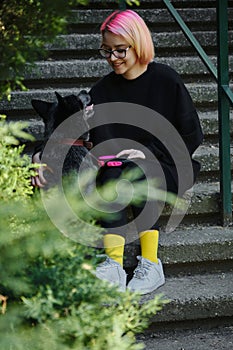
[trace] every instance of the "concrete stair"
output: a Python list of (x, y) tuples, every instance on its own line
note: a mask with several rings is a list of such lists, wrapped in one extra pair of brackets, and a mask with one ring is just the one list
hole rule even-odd
[[(229, 335), (232, 330), (233, 310), (233, 227), (224, 228), (220, 226), (220, 206), (218, 140), (217, 85), (160, 0), (141, 1), (141, 7), (133, 7), (145, 19), (151, 30), (156, 50), (156, 60), (170, 65), (181, 74), (198, 110), (205, 137), (204, 142), (195, 153), (195, 158), (202, 162), (202, 170), (194, 187), (188, 211), (178, 228), (173, 232), (161, 231), (159, 256), (163, 262), (166, 278), (166, 284), (158, 290), (171, 300), (158, 315), (153, 318), (151, 328), (137, 339), (145, 342), (147, 350), (215, 349), (233, 349), (233, 337)], [(100, 60), (97, 51), (100, 39), (99, 26), (102, 21), (117, 5), (115, 1), (90, 0), (88, 7), (78, 7), (71, 12), (68, 33), (59, 37), (51, 44), (46, 47), (50, 55), (47, 60), (38, 61), (33, 69), (26, 68), (24, 76), (28, 92), (14, 91), (10, 102), (0, 100), (0, 112), (7, 114), (10, 120), (27, 120), (29, 124), (28, 130), (40, 141), (43, 136), (43, 123), (32, 109), (30, 101), (35, 98), (53, 101), (55, 89), (63, 95), (79, 92), (83, 88), (89, 89), (95, 81), (108, 72), (109, 68), (104, 60)], [(216, 21), (215, 0), (173, 0), (172, 2), (211, 58), (216, 65)], [(229, 59), (231, 82), (233, 74), (233, 1), (229, 0)], [(126, 246), (126, 267), (130, 275), (136, 263), (135, 255), (140, 254), (138, 241)], [(163, 212), (162, 221), (166, 222), (172, 210), (166, 206)], [(233, 135), (233, 112), (231, 111), (230, 129)], [(151, 294), (143, 297), (141, 302), (145, 302), (155, 295)], [(30, 154), (34, 145), (27, 144), (26, 151)]]
[(163, 262), (166, 279), (166, 283), (155, 292), (144, 296), (141, 302), (146, 302), (160, 292), (169, 302), (152, 320), (150, 328), (143, 334), (138, 337), (138, 341), (145, 343), (145, 350), (187, 350), (232, 349), (233, 341), (233, 249), (233, 228), (226, 228), (215, 226), (207, 227), (190, 225), (183, 230), (179, 229), (172, 233), (166, 234), (162, 232), (160, 240), (160, 257)]

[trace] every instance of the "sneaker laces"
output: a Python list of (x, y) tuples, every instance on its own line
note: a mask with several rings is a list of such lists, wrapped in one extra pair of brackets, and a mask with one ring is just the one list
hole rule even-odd
[(143, 279), (148, 273), (148, 270), (149, 272), (151, 265), (150, 267), (150, 263), (145, 260), (142, 262), (141, 258), (139, 259), (138, 257), (139, 261), (137, 268), (134, 271), (134, 277), (139, 279)]

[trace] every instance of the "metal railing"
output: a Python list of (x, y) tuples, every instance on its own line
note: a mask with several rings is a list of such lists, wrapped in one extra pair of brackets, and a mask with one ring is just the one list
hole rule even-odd
[(218, 64), (217, 69), (214, 65), (199, 43), (169, 0), (163, 0), (163, 2), (172, 16), (179, 26), (188, 40), (195, 49), (201, 59), (217, 82), (218, 92), (218, 111), (219, 133), (219, 155), (220, 177), (221, 214), (222, 224), (226, 226), (232, 223), (232, 205), (231, 182), (231, 165), (230, 142), (230, 104), (233, 104), (233, 94), (229, 86), (229, 75), (228, 52), (228, 0), (217, 0), (216, 4), (217, 22), (217, 35), (218, 57)]
[[(171, 15), (179, 26), (187, 39), (191, 44), (217, 83), (218, 93), (218, 114), (219, 136), (219, 157), (220, 179), (221, 218), (222, 224), (224, 226), (228, 226), (232, 221), (232, 205), (231, 182), (231, 152), (230, 147), (231, 143), (230, 136), (230, 104), (233, 104), (233, 93), (230, 88), (229, 83), (228, 45), (228, 0), (216, 0), (217, 28), (218, 64), (216, 68), (213, 63), (174, 7), (171, 3), (171, 0), (163, 0), (164, 3)], [(119, 8), (123, 10), (127, 8), (125, 0), (119, 0)]]
[[(231, 182), (231, 164), (230, 141), (230, 104), (233, 104), (233, 93), (230, 88), (229, 83), (228, 43), (228, 0), (216, 0), (217, 27), (218, 64), (216, 68), (195, 37), (172, 4), (171, 5), (171, 0), (162, 0), (169, 12), (181, 29), (187, 39), (191, 44), (217, 83), (218, 93), (218, 113), (219, 135), (219, 156), (220, 178), (221, 215), (222, 226), (226, 226), (232, 223), (232, 205)], [(119, 9), (126, 9), (126, 4), (125, 0), (119, 0)]]

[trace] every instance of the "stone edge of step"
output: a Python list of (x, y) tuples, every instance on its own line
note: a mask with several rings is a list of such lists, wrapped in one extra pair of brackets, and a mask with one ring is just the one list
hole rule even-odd
[(156, 290), (154, 293), (148, 294), (142, 297), (141, 302), (142, 304), (153, 298), (158, 294), (163, 294), (164, 298), (170, 299), (170, 303), (164, 306), (164, 308), (152, 318), (152, 322), (165, 322), (211, 318), (225, 316), (233, 316), (233, 272), (229, 272), (225, 273), (221, 273), (197, 275), (192, 276), (174, 277), (167, 278), (165, 285)]

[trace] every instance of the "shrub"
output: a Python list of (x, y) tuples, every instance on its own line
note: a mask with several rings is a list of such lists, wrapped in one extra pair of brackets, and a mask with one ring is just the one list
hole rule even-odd
[[(95, 267), (99, 260), (96, 249), (75, 242), (62, 234), (49, 219), (38, 192), (31, 195), (30, 179), (31, 167), (21, 154), (22, 150), (21, 146), (10, 146), (11, 142), (16, 143), (11, 127), (1, 123), (0, 128), (0, 135), (3, 136), (0, 149), (1, 164), (10, 178), (6, 189), (4, 181), (0, 182), (1, 203), (0, 210), (0, 267), (1, 275), (0, 288), (2, 305), (0, 319), (0, 348), (6, 350), (42, 350), (49, 349), (106, 350), (110, 349), (133, 350), (140, 349), (144, 346), (135, 342), (135, 334), (140, 332), (148, 326), (150, 317), (158, 311), (166, 301), (160, 296), (142, 305), (138, 294), (128, 292), (120, 293), (113, 287), (95, 277), (94, 273)], [(73, 196), (70, 200), (76, 212), (87, 212), (86, 208), (81, 200), (75, 201)], [(92, 238), (92, 233), (84, 227), (72, 224), (72, 229), (82, 236), (88, 236)], [(21, 135), (22, 130), (18, 124), (14, 135)], [(95, 217), (95, 212), (86, 213), (86, 217)], [(58, 190), (55, 199), (58, 204), (60, 192)], [(93, 224), (93, 239), (96, 239), (95, 227)], [(54, 195), (54, 192), (47, 191), (47, 196)], [(57, 215), (61, 214), (58, 210)], [(10, 151), (15, 148), (14, 152)]]
[(24, 145), (19, 145), (18, 137), (29, 140), (33, 140), (32, 136), (24, 132), (23, 130), (28, 124), (21, 122), (13, 123), (15, 122), (7, 123), (5, 117), (0, 115), (0, 200), (20, 199), (21, 200), (34, 192), (30, 182), (30, 178), (34, 173), (33, 166), (30, 159), (27, 155), (22, 155), (24, 149)]

